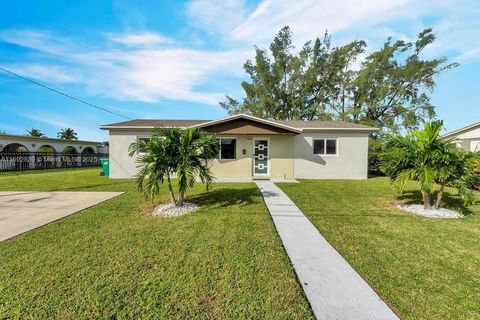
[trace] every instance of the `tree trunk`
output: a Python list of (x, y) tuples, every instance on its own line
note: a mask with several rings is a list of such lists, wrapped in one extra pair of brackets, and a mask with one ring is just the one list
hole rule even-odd
[(441, 202), (443, 195), (445, 185), (443, 184), (441, 184), (440, 187), (439, 191), (438, 191), (436, 200), (434, 205), (434, 209), (438, 210), (440, 207)]
[(176, 202), (174, 193), (173, 188), (171, 183), (170, 174), (171, 173), (167, 173), (167, 178), (169, 193), (170, 202), (174, 205), (176, 205)]
[(428, 210), (432, 209), (431, 200), (431, 195), (425, 192), (423, 194), (423, 201), (424, 209)]
[(179, 194), (178, 202), (177, 205), (179, 206), (183, 206), (184, 204), (185, 195), (185, 191), (180, 191)]

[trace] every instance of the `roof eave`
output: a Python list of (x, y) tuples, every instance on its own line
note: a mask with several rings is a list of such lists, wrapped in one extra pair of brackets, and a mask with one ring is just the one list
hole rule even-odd
[[(110, 126), (106, 125), (98, 127), (102, 130), (119, 129), (153, 129), (157, 126)], [(163, 126), (161, 127), (170, 128), (186, 128), (188, 127), (182, 126)]]
[(377, 128), (324, 128), (326, 127), (318, 128), (312, 128), (308, 127), (310, 128), (302, 128), (303, 131), (316, 131), (320, 130), (325, 131), (357, 131), (372, 132), (379, 131), (379, 129)]
[(456, 130), (449, 132), (444, 135), (439, 137), (441, 140), (456, 136), (470, 130), (475, 129), (478, 127), (480, 127), (480, 122), (478, 122), (473, 124)]

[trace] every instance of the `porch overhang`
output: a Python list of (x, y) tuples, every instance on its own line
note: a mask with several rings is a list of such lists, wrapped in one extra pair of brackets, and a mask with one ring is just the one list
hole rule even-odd
[(302, 132), (302, 130), (297, 128), (267, 120), (244, 114), (240, 114), (231, 116), (217, 120), (207, 122), (191, 126), (194, 127), (201, 128), (208, 132), (215, 134), (249, 135), (295, 135)]

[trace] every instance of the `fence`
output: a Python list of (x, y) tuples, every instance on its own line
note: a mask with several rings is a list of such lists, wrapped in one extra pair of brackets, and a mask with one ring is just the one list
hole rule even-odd
[(0, 152), (0, 172), (22, 171), (29, 170), (44, 170), (60, 168), (67, 168), (90, 167), (100, 166), (100, 158), (108, 158), (108, 154), (74, 154), (50, 153), (12, 152)]

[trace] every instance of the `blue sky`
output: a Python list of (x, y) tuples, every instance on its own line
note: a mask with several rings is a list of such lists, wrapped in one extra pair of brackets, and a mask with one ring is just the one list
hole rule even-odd
[[(239, 0), (143, 1), (129, 1), (85, 0), (79, 1), (1, 0), (0, 5), (0, 65), (79, 98), (133, 118), (188, 118), (210, 119), (225, 116), (226, 112), (217, 105), (226, 93), (238, 97), (242, 95), (240, 83), (245, 77), (241, 66), (247, 58), (252, 58), (254, 45), (266, 48), (276, 32), (285, 24), (291, 27), (297, 49), (306, 41), (322, 35), (328, 28), (336, 45), (356, 39), (366, 39), (370, 50), (378, 49), (389, 35), (396, 39), (414, 40), (417, 33), (427, 27), (432, 27), (438, 36), (436, 43), (426, 51), (426, 57), (448, 56), (449, 60), (459, 62), (462, 66), (438, 76), (436, 89), (432, 96), (439, 118), (443, 119), (449, 131), (480, 120), (480, 105), (477, 101), (480, 88), (480, 4), (477, 0), (438, 1), (394, 0), (346, 1), (300, 0), (295, 1), (283, 0), (243, 1)], [(61, 127), (73, 127), (82, 139), (107, 140), (106, 133), (99, 130), (98, 125), (123, 120), (110, 114), (96, 110), (0, 72), (0, 130), (21, 135), (30, 127), (38, 128), (52, 138)]]

